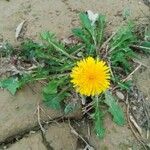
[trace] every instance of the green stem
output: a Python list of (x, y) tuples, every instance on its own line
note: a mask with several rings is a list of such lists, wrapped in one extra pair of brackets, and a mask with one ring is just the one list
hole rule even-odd
[(48, 42), (58, 51), (62, 53), (69, 58), (73, 60), (75, 59), (79, 59), (77, 57), (69, 55), (68, 53), (59, 47), (49, 39), (48, 38)]
[(73, 55), (78, 54), (76, 53), (80, 52), (80, 50), (81, 50), (86, 46), (83, 46), (81, 47), (75, 51), (71, 53)]
[(30, 80), (32, 81), (45, 80), (49, 78), (58, 78), (66, 76), (69, 76), (69, 73), (65, 73), (61, 74), (57, 74), (46, 76), (47, 77), (35, 78), (34, 80)]
[(100, 107), (99, 106), (99, 100), (98, 95), (95, 96), (96, 104), (96, 108)]

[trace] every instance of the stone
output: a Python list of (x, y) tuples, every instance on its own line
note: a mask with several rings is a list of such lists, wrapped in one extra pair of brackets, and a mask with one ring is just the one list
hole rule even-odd
[(124, 100), (125, 97), (122, 92), (118, 91), (116, 91), (116, 95), (119, 99)]
[[(22, 89), (23, 90), (18, 91), (16, 95), (14, 96), (11, 95), (8, 91), (0, 89), (0, 143), (1, 143), (10, 137), (13, 137), (19, 134), (19, 135), (27, 130), (34, 130), (31, 128), (35, 128), (33, 127), (38, 126), (37, 115), (36, 111), (38, 102), (42, 103), (41, 102), (42, 98), (41, 97), (41, 85), (39, 84), (32, 86), (32, 89), (27, 86)], [(56, 111), (52, 109), (48, 108), (41, 104), (42, 107), (46, 112), (52, 119), (58, 117), (59, 117), (62, 115), (60, 111)], [(44, 120), (48, 120), (50, 119), (41, 112), (41, 121)], [(33, 90), (35, 91), (36, 89), (36, 92), (33, 92)]]
[(60, 124), (51, 124), (48, 129), (45, 136), (47, 142), (51, 144), (49, 145), (56, 150), (76, 150), (77, 142), (77, 137), (73, 134), (71, 133), (69, 125), (66, 123), (62, 123)]
[[(96, 150), (126, 150), (129, 148), (135, 148), (136, 150), (140, 150), (141, 148), (141, 147), (134, 137), (132, 133), (128, 127), (126, 126), (128, 125), (120, 126), (116, 125), (113, 121), (110, 115), (106, 115), (104, 119), (104, 126), (106, 130), (105, 135), (103, 139), (100, 139), (96, 134), (93, 129), (94, 129), (94, 126), (91, 126), (90, 122), (88, 126), (88, 123), (86, 122), (78, 122), (78, 124), (74, 124), (77, 132), (85, 139), (86, 139), (90, 146), (94, 147), (95, 149)], [(83, 145), (80, 145), (80, 147), (78, 147), (78, 150), (81, 148), (83, 149)], [(89, 126), (90, 128), (90, 133), (89, 130)]]
[(43, 141), (42, 137), (40, 133), (36, 133), (36, 134), (29, 135), (28, 137), (25, 137), (19, 141), (9, 146), (11, 147), (7, 148), (7, 150), (47, 150), (47, 149), (43, 143), (42, 141)]

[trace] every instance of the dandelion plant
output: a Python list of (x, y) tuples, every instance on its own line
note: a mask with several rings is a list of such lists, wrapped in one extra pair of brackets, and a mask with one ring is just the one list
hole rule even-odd
[[(128, 83), (122, 82), (122, 78), (131, 72), (133, 66), (131, 60), (136, 57), (136, 53), (131, 49), (131, 45), (136, 43), (137, 39), (132, 31), (133, 27), (132, 25), (127, 25), (123, 27), (106, 43), (105, 30), (106, 20), (104, 15), (96, 15), (92, 21), (92, 13), (90, 17), (85, 12), (80, 14), (81, 27), (72, 30), (73, 35), (77, 42), (67, 45), (55, 37), (55, 35), (50, 32), (45, 32), (41, 34), (42, 44), (35, 43), (31, 40), (22, 44), (21, 47), (22, 51), (16, 54), (18, 58), (35, 65), (34, 69), (28, 69), (25, 71), (16, 73), (11, 76), (0, 81), (0, 87), (9, 90), (13, 95), (22, 87), (26, 84), (40, 80), (46, 80), (47, 82), (42, 91), (43, 101), (47, 106), (53, 109), (64, 109), (64, 112), (67, 113), (74, 110), (75, 107), (73, 107), (69, 104), (64, 103), (66, 99), (72, 99), (72, 93), (76, 93), (80, 98), (84, 96), (85, 102), (88, 97), (92, 106), (93, 110), (90, 115), (93, 121), (94, 129), (99, 138), (103, 138), (105, 133), (105, 129), (103, 121), (106, 113), (110, 113), (114, 122), (118, 125), (124, 125), (125, 123), (124, 113), (117, 101), (111, 90), (115, 85), (120, 88), (125, 87)], [(87, 102), (83, 105), (88, 105)]]

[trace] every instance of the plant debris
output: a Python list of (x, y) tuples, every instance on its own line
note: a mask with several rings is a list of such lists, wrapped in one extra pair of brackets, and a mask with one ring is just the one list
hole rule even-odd
[(141, 91), (140, 92), (136, 86), (135, 86), (131, 89), (131, 93), (130, 91), (129, 95), (130, 111), (132, 115), (136, 121), (139, 126), (146, 129), (146, 130), (150, 130), (150, 104), (148, 99), (146, 99), (146, 98)]
[(25, 20), (23, 21), (18, 25), (16, 29), (15, 37), (17, 40), (20, 36), (21, 32), (23, 29), (23, 27), (26, 21)]

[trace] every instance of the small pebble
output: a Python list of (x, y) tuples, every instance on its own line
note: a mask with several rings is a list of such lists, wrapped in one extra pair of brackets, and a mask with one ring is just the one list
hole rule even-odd
[(17, 104), (15, 107), (18, 111), (19, 107)]
[(136, 106), (133, 106), (133, 110), (136, 110)]
[(7, 149), (7, 146), (4, 146), (3, 149)]
[(32, 134), (36, 133), (36, 131), (30, 131), (30, 134)]
[(124, 100), (125, 97), (124, 97), (123, 93), (119, 92), (121, 91), (116, 91), (116, 95), (119, 99)]

